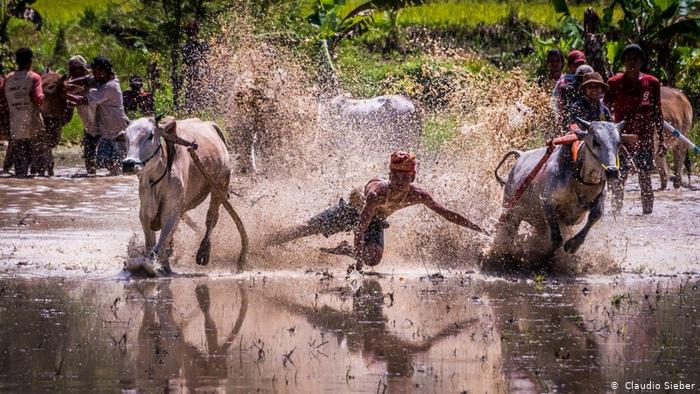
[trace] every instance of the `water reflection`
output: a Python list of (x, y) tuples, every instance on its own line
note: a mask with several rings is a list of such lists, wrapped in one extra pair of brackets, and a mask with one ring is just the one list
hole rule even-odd
[(393, 278), (364, 280), (357, 291), (344, 282), (306, 278), (258, 279), (194, 278), (132, 282), (20, 279), (0, 279), (0, 391), (20, 392), (57, 391), (232, 392), (248, 391), (329, 392), (408, 392), (546, 392), (605, 392), (612, 381), (678, 381), (700, 384), (698, 341), (700, 295), (697, 279), (648, 279), (643, 281), (557, 284), (490, 282), (452, 279), (434, 284)]
[(415, 354), (429, 350), (433, 345), (444, 338), (458, 334), (467, 326), (476, 323), (478, 319), (472, 318), (466, 319), (451, 323), (429, 338), (418, 341), (411, 341), (401, 338), (388, 327), (384, 310), (388, 297), (392, 306), (394, 301), (392, 293), (389, 297), (382, 290), (381, 284), (375, 280), (364, 280), (361, 285), (352, 296), (352, 310), (345, 312), (326, 305), (320, 308), (308, 306), (285, 300), (277, 300), (288, 309), (303, 317), (315, 326), (333, 333), (338, 339), (347, 341), (348, 349), (352, 352), (361, 352), (365, 362), (371, 364), (379, 361), (386, 363), (386, 373), (390, 376), (407, 378), (412, 376), (415, 370), (413, 364)]
[[(228, 374), (227, 357), (229, 349), (240, 332), (247, 313), (248, 305), (246, 293), (240, 284), (236, 286), (239, 301), (234, 307), (237, 311), (233, 326), (223, 340), (220, 340), (220, 331), (212, 315), (212, 303), (208, 284), (200, 284), (195, 287), (193, 292), (186, 292), (182, 294), (194, 300), (203, 318), (203, 325), (196, 324), (192, 327), (199, 337), (194, 341), (205, 344), (203, 349), (188, 341), (182, 323), (176, 322), (175, 309), (171, 281), (167, 280), (158, 283), (146, 282), (145, 287), (156, 286), (155, 290), (144, 289), (139, 282), (131, 292), (136, 292), (143, 297), (143, 314), (136, 341), (132, 346), (136, 354), (135, 364), (130, 364), (128, 370), (120, 380), (120, 388), (125, 389), (138, 389), (144, 380), (161, 387), (165, 390), (186, 388), (192, 393), (198, 388), (208, 388), (215, 389), (223, 385)], [(189, 322), (193, 314), (189, 314), (184, 322)], [(144, 294), (154, 292), (153, 298)], [(125, 333), (120, 339), (129, 337)], [(129, 292), (126, 298), (133, 298)], [(233, 314), (225, 317), (233, 318)]]

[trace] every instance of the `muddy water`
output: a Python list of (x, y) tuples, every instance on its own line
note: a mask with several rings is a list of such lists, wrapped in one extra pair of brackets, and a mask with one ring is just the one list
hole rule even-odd
[(700, 293), (698, 279), (684, 277), (580, 283), (483, 281), (463, 275), (435, 283), (400, 277), (370, 278), (355, 284), (313, 275), (302, 278), (186, 278), (125, 283), (100, 280), (0, 279), (0, 392), (136, 390), (147, 392), (193, 391), (220, 392), (437, 392), (607, 392), (613, 382), (666, 382), (699, 384)]
[[(62, 167), (54, 179), (0, 179), (0, 392), (85, 391), (270, 392), (611, 392), (611, 383), (658, 383), (663, 392), (665, 382), (700, 385), (699, 255), (697, 219), (700, 208), (700, 191), (686, 189), (658, 192), (654, 216), (641, 217), (636, 184), (630, 183), (622, 216), (606, 216), (592, 231), (577, 260), (591, 266), (576, 278), (542, 280), (493, 278), (473, 273), (474, 263), (466, 260), (449, 269), (430, 261), (430, 256), (405, 262), (390, 252), (401, 248), (401, 238), (392, 232), (416, 220), (412, 212), (397, 216), (387, 234), (388, 258), (376, 269), (383, 274), (354, 282), (341, 279), (347, 259), (324, 255), (307, 266), (314, 246), (336, 242), (320, 238), (290, 246), (299, 250), (298, 262), (272, 270), (265, 254), (254, 256), (245, 274), (232, 275), (230, 262), (237, 254), (237, 241), (228, 239), (233, 227), (223, 218), (212, 243), (215, 251), (234, 245), (230, 254), (218, 254), (210, 267), (200, 268), (191, 263), (200, 233), (183, 225), (176, 237), (175, 270), (190, 275), (167, 279), (122, 281), (118, 279), (131, 239), (141, 240), (136, 179), (132, 177), (74, 177), (80, 170), (71, 165)], [(235, 206), (249, 206), (243, 217), (251, 226), (256, 220), (255, 204), (247, 201), (245, 183), (238, 182)], [(419, 277), (439, 271), (448, 279), (431, 282)], [(205, 212), (201, 208), (190, 215), (201, 226)]]

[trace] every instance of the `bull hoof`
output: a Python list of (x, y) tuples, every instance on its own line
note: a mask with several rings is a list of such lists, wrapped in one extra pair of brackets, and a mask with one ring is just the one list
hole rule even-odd
[(564, 246), (564, 250), (568, 253), (572, 254), (576, 253), (582, 244), (582, 242), (575, 238), (572, 238), (566, 242)]
[(169, 264), (163, 264), (160, 269), (157, 270), (158, 277), (159, 276), (170, 276), (174, 273), (173, 272)]
[(199, 265), (207, 265), (209, 261), (211, 245), (209, 240), (205, 238), (200, 245), (196, 255), (196, 263)]

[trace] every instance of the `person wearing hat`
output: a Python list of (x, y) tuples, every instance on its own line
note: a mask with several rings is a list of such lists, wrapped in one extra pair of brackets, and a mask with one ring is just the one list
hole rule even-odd
[(389, 180), (372, 179), (362, 188), (354, 188), (350, 195), (350, 202), (346, 203), (341, 197), (338, 205), (327, 209), (313, 217), (304, 224), (271, 236), (268, 240), (267, 245), (280, 245), (295, 239), (317, 234), (322, 234), (327, 237), (333, 234), (346, 231), (354, 231), (354, 248), (345, 241), (333, 249), (320, 249), (326, 252), (350, 256), (356, 259), (356, 263), (351, 264), (348, 269), (348, 274), (354, 270), (361, 271), (363, 265), (375, 266), (382, 260), (384, 248), (384, 229), (390, 227), (386, 219), (395, 212), (413, 205), (423, 204), (452, 223), (480, 232), (485, 233), (485, 231), (465, 217), (451, 210), (433, 199), (429, 193), (413, 184), (416, 173), (416, 157), (411, 153), (398, 151), (391, 154), (390, 163)]
[(71, 97), (76, 105), (88, 104), (89, 122), (99, 133), (100, 137), (97, 148), (96, 166), (101, 167), (106, 167), (113, 176), (121, 173), (121, 163), (126, 154), (125, 142), (121, 133), (128, 125), (129, 121), (124, 111), (122, 91), (109, 59), (103, 56), (97, 56), (91, 64), (94, 80), (96, 85), (84, 95)]
[(8, 75), (4, 84), (4, 91), (8, 106), (10, 117), (10, 152), (11, 163), (15, 168), (15, 176), (27, 178), (32, 158), (33, 142), (36, 136), (44, 131), (44, 122), (39, 108), (44, 99), (41, 77), (32, 70), (33, 52), (28, 48), (19, 48), (16, 53), (17, 70)]
[[(77, 104), (69, 98), (68, 102), (70, 107), (75, 107), (83, 125), (83, 157), (88, 175), (92, 175), (96, 174), (97, 165), (96, 160), (97, 147), (100, 137), (99, 131), (93, 124), (87, 103)], [(87, 95), (90, 89), (95, 87), (96, 83), (90, 71), (89, 65), (83, 56), (79, 55), (75, 55), (68, 60), (68, 71), (70, 79), (67, 83), (67, 90), (74, 95), (83, 96)]]
[(656, 77), (640, 72), (647, 57), (641, 47), (636, 44), (630, 44), (624, 48), (621, 59), (624, 66), (624, 72), (616, 74), (608, 80), (609, 89), (605, 97), (605, 102), (611, 110), (615, 122), (625, 121), (624, 133), (637, 135), (636, 142), (624, 146), (629, 154), (622, 157), (621, 176), (619, 180), (612, 183), (610, 188), (613, 192), (613, 212), (620, 212), (624, 195), (624, 185), (629, 172), (631, 162), (637, 168), (641, 193), (642, 210), (644, 214), (652, 214), (654, 198), (651, 182), (650, 172), (654, 169), (654, 136), (658, 134), (659, 142), (659, 154), (663, 155), (666, 151), (663, 133), (660, 94), (660, 83)]
[(123, 96), (124, 107), (126, 113), (129, 118), (135, 118), (143, 116), (153, 116), (155, 113), (155, 104), (153, 95), (143, 89), (143, 82), (141, 76), (135, 74), (130, 77), (129, 85), (130, 89), (124, 91)]
[(577, 124), (579, 127), (583, 127), (578, 120), (582, 120), (587, 122), (600, 121), (612, 121), (611, 113), (602, 101), (605, 93), (608, 89), (608, 85), (603, 80), (602, 76), (596, 72), (592, 72), (584, 75), (580, 88), (582, 95), (572, 104), (571, 109), (564, 119), (565, 125)]

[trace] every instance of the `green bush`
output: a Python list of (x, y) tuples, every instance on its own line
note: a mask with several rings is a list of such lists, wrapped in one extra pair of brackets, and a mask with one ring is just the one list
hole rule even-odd
[(425, 121), (421, 137), (423, 146), (427, 151), (432, 152), (439, 151), (444, 144), (452, 140), (459, 135), (459, 127), (460, 123), (458, 117), (450, 114), (440, 114), (442, 115), (433, 114), (426, 118)]

